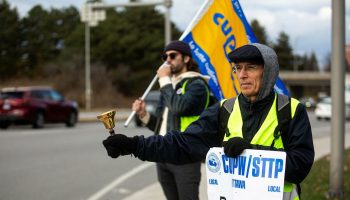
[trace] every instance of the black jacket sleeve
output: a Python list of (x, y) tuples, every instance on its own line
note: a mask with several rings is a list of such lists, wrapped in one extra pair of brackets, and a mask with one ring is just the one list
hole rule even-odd
[(146, 138), (142, 136), (139, 136), (139, 140), (135, 156), (142, 160), (157, 162), (164, 162), (178, 164), (182, 164), (200, 161), (204, 159), (209, 148), (221, 146), (222, 139), (218, 134), (218, 125), (219, 127), (218, 119), (220, 106), (219, 102), (203, 112), (198, 120), (193, 123), (182, 133), (178, 131), (170, 131), (165, 136), (157, 135), (151, 136)]
[(297, 107), (295, 114), (289, 125), (289, 130), (287, 140), (284, 144), (284, 147), (287, 154), (286, 163), (285, 180), (292, 183), (301, 183), (305, 178), (308, 174), (311, 169), (312, 165), (314, 161), (314, 149), (312, 135), (311, 127), (307, 113), (305, 107), (300, 104)]

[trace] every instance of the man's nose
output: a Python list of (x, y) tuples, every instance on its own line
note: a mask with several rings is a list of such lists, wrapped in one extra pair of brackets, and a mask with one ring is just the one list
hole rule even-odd
[(245, 66), (243, 67), (242, 68), (240, 72), (241, 76), (246, 76), (248, 71), (247, 72), (247, 68)]

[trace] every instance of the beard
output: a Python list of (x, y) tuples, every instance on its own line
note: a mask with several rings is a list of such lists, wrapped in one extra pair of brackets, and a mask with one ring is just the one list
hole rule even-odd
[(172, 66), (171, 69), (171, 73), (173, 74), (177, 74), (183, 71), (183, 68), (186, 67), (185, 63), (181, 63), (175, 66)]

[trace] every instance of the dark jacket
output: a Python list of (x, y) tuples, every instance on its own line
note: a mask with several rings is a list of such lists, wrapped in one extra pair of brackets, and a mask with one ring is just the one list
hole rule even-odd
[[(219, 126), (219, 116), (220, 104), (217, 103), (203, 112), (200, 119), (190, 125), (182, 135), (179, 131), (170, 131), (163, 137), (158, 135), (145, 138), (142, 136), (139, 137), (139, 142), (135, 156), (142, 160), (180, 164), (195, 162), (204, 159), (207, 152), (211, 147), (222, 147), (223, 135), (218, 134)], [(293, 183), (299, 183), (306, 177), (310, 170), (314, 159), (314, 152), (311, 129), (307, 113), (305, 107), (301, 104), (299, 104), (296, 110), (294, 117), (290, 122), (287, 141), (284, 145), (287, 154), (286, 163), (286, 170), (285, 177), (286, 181)], [(261, 121), (261, 119), (257, 119), (253, 121)]]
[[(197, 77), (192, 77), (190, 78), (184, 78), (178, 83), (174, 90), (171, 84), (166, 85), (160, 89), (161, 95), (159, 103), (157, 107), (156, 114), (150, 116), (150, 120), (147, 125), (148, 128), (158, 134), (163, 119), (162, 118), (165, 107), (166, 105), (169, 108), (167, 120), (167, 131), (174, 130), (180, 130), (180, 116), (198, 116), (204, 111), (207, 100), (208, 91), (208, 87), (204, 79)], [(184, 94), (178, 94), (179, 89), (182, 87), (186, 80), (187, 82)]]

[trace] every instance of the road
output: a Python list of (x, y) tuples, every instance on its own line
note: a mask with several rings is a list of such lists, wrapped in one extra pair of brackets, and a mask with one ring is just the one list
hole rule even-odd
[[(130, 156), (121, 157), (115, 160), (108, 157), (101, 141), (108, 136), (107, 132), (101, 123), (90, 122), (92, 123), (80, 123), (74, 128), (67, 128), (63, 125), (48, 125), (46, 128), (38, 130), (31, 129), (30, 126), (23, 126), (11, 127), (7, 130), (1, 130), (0, 135), (0, 199), (9, 200), (18, 200), (23, 199), (30, 200), (47, 199), (54, 200), (59, 199), (72, 200), (87, 199), (92, 200), (103, 199), (115, 199), (120, 200), (157, 181), (154, 163), (142, 162)], [(317, 121), (312, 113), (310, 113), (310, 120), (312, 125), (314, 137), (323, 137), (329, 135), (330, 129), (330, 121)], [(151, 135), (152, 133), (145, 128), (136, 128), (131, 124), (128, 129), (124, 128), (122, 123), (117, 123), (115, 130), (118, 133), (122, 133), (132, 136), (138, 134)], [(347, 132), (350, 132), (349, 127), (347, 125)]]
[[(107, 156), (106, 152), (101, 141), (109, 135), (101, 123), (80, 123), (76, 128), (67, 128), (63, 125), (52, 125), (40, 130), (34, 130), (29, 127), (31, 126), (13, 127), (7, 130), (0, 130), (0, 199), (9, 200), (16, 200), (25, 199), (30, 200), (47, 199), (54, 200), (63, 199), (68, 200), (87, 199), (103, 187), (129, 172), (132, 169), (144, 163), (128, 156), (114, 160)], [(113, 199), (121, 199), (136, 190), (156, 181), (155, 167), (149, 167), (135, 176), (138, 180), (132, 177), (123, 183), (122, 187), (112, 191)], [(119, 122), (117, 125), (116, 132), (132, 135), (139, 133), (147, 135), (152, 133), (146, 129), (137, 129), (131, 126), (126, 130)], [(144, 174), (147, 174), (148, 178), (144, 178)]]

